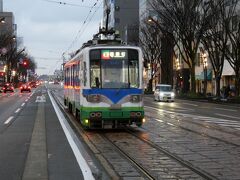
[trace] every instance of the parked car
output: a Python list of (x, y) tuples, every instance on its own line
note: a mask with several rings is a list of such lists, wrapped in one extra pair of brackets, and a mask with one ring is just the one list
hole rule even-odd
[(31, 92), (31, 86), (28, 84), (24, 84), (20, 86), (20, 92), (23, 93), (21, 92), (25, 91)]
[(171, 85), (167, 84), (158, 84), (157, 83), (156, 88), (154, 92), (154, 100), (159, 101), (171, 101), (173, 102), (175, 98), (175, 94), (173, 90)]
[(7, 83), (3, 85), (2, 90), (4, 93), (9, 92), (7, 91), (14, 92), (14, 87), (11, 83)]

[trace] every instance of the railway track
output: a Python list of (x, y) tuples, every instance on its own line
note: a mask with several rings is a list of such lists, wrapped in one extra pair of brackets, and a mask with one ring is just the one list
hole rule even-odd
[[(229, 179), (222, 176), (217, 170), (213, 174), (210, 169), (208, 172), (207, 168), (197, 164), (187, 157), (188, 156), (188, 152), (181, 154), (177, 146), (173, 146), (177, 149), (165, 148), (161, 143), (162, 139), (154, 140), (149, 136), (160, 136), (157, 134), (151, 133), (148, 128), (143, 127), (140, 131), (132, 128), (127, 128), (123, 130), (116, 130), (84, 131), (76, 120), (71, 117), (70, 120), (73, 126), (84, 140), (98, 160), (107, 171), (111, 179), (185, 179)], [(213, 136), (207, 136), (206, 134), (202, 134), (198, 132), (194, 132), (194, 127), (192, 130), (185, 127), (181, 127), (176, 125), (174, 127), (192, 134), (216, 141), (221, 141), (221, 143), (227, 143), (232, 146), (236, 146), (237, 145)], [(173, 126), (167, 123), (165, 123), (165, 126)], [(215, 153), (219, 153), (217, 149)], [(197, 153), (195, 157), (199, 157)], [(171, 145), (171, 142), (167, 143)], [(216, 159), (216, 164), (218, 163)]]

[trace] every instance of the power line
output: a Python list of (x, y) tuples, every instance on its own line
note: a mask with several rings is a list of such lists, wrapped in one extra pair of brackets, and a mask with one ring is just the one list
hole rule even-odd
[(58, 60), (62, 58), (58, 58), (56, 57), (57, 58), (52, 58), (42, 57), (34, 57), (35, 59), (42, 60)]
[(47, 0), (43, 0), (41, 1), (51, 2), (49, 3), (54, 3), (62, 5), (75, 6), (75, 7), (88, 8), (92, 8), (89, 6), (85, 6), (77, 4), (63, 2), (61, 1)]
[[(83, 23), (74, 39), (70, 45), (67, 49), (63, 54), (64, 54), (71, 49), (80, 37), (84, 31), (86, 27), (89, 23), (90, 21), (87, 23), (87, 21), (89, 17), (92, 12), (93, 8), (96, 7), (98, 0), (97, 0), (91, 8), (88, 14)], [(90, 20), (94, 17), (93, 16), (99, 8), (101, 5), (102, 4), (100, 4), (95, 11), (91, 17)], [(86, 25), (85, 27), (83, 26)]]

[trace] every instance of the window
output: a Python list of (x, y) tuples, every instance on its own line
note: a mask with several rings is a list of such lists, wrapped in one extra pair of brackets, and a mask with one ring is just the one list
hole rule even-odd
[(115, 50), (92, 50), (90, 53), (90, 86), (93, 88), (139, 88), (139, 73), (138, 50), (119, 50), (113, 49)]

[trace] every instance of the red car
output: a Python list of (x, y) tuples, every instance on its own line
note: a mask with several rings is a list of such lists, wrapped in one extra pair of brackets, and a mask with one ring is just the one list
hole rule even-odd
[(7, 91), (14, 92), (14, 88), (12, 84), (8, 83), (7, 83), (2, 87), (2, 90), (5, 94)]
[(23, 93), (21, 92), (25, 91), (31, 92), (31, 86), (27, 84), (24, 84), (20, 86), (20, 92)]

